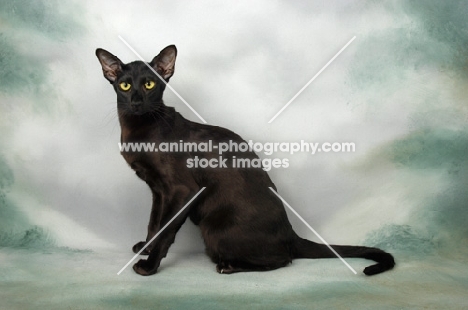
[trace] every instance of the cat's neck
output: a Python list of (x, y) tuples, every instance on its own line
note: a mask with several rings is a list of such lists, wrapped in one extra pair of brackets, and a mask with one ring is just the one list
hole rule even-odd
[(121, 138), (122, 142), (127, 142), (135, 140), (143, 140), (150, 134), (153, 140), (159, 136), (164, 137), (167, 133), (172, 132), (177, 113), (173, 107), (168, 107), (163, 105), (158, 108), (157, 112), (147, 113), (141, 115), (137, 115), (124, 113), (119, 113), (119, 121), (121, 128)]

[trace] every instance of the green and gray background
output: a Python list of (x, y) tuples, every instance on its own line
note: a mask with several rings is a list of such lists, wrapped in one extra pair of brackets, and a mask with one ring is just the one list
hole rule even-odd
[[(326, 1), (234, 1), (222, 4), (215, 1), (0, 1), (0, 309), (218, 309), (222, 308), (277, 309), (346, 308), (352, 309), (437, 308), (457, 309), (466, 306), (468, 225), (468, 4), (464, 1)], [(116, 273), (132, 257), (131, 244), (144, 238), (150, 207), (150, 192), (121, 159), (117, 144), (120, 136), (114, 92), (103, 76), (94, 52), (99, 47), (109, 50), (125, 62), (137, 59), (118, 38), (120, 34), (148, 61), (169, 44), (177, 44), (179, 53), (172, 85), (209, 124), (226, 127), (246, 138), (261, 142), (355, 142), (356, 153), (275, 154), (271, 157), (289, 158), (290, 167), (269, 172), (280, 193), (330, 244), (361, 244), (380, 247), (395, 254), (398, 266), (392, 271), (369, 279), (359, 272), (370, 262), (354, 259), (347, 260), (359, 273), (355, 276), (338, 260), (297, 260), (289, 267), (266, 273), (249, 273), (226, 276), (216, 274), (213, 264), (203, 255), (203, 245), (197, 229), (187, 221), (157, 275), (147, 278), (138, 276), (129, 268), (118, 277)], [(294, 95), (355, 35), (355, 40), (312, 84), (271, 124), (267, 123)], [(194, 122), (199, 119), (168, 89), (164, 100)], [(317, 241), (316, 237), (290, 213), (291, 222), (300, 235)]]

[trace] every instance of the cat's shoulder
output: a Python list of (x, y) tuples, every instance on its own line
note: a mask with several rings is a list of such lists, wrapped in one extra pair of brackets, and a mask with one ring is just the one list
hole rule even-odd
[(236, 133), (226, 128), (219, 126), (204, 124), (199, 123), (184, 119), (185, 121), (185, 126), (189, 133), (190, 140), (205, 141), (211, 140), (216, 141), (230, 141), (228, 140), (237, 141), (243, 141), (242, 137)]

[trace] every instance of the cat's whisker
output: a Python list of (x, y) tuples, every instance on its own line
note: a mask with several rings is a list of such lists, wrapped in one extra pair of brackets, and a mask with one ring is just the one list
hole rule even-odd
[(115, 106), (108, 111), (106, 115), (103, 119), (103, 122), (105, 122), (105, 126), (109, 125), (110, 122), (115, 120), (118, 114), (117, 108)]
[(114, 103), (114, 105), (110, 107), (109, 108), (104, 118), (107, 118), (105, 119), (112, 117), (116, 115), (118, 110), (117, 109), (117, 108)]
[(150, 114), (153, 118), (154, 119), (157, 121), (158, 119), (162, 119), (168, 126), (172, 131), (173, 129), (173, 128), (167, 121), (164, 116), (169, 116), (169, 114), (167, 113), (164, 115), (165, 112), (158, 109), (155, 109), (151, 111)]

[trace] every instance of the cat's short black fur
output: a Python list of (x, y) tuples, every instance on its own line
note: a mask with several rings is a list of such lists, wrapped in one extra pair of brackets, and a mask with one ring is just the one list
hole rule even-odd
[[(187, 160), (196, 156), (209, 159), (218, 157), (218, 152), (178, 153), (148, 152), (122, 152), (123, 157), (140, 178), (146, 182), (152, 191), (152, 208), (146, 241), (150, 240), (202, 187), (207, 187), (189, 207), (168, 226), (142, 253), (149, 255), (148, 260), (140, 260), (132, 268), (140, 275), (150, 275), (156, 273), (161, 261), (166, 255), (179, 229), (188, 217), (200, 227), (208, 255), (215, 264), (217, 272), (226, 274), (243, 271), (259, 271), (270, 270), (285, 266), (297, 258), (335, 258), (334, 254), (324, 245), (300, 238), (293, 230), (282, 203), (268, 187), (276, 188), (266, 172), (260, 168), (187, 168)], [(194, 142), (198, 143), (213, 140), (213, 145), (231, 140), (240, 143), (244, 141), (240, 136), (225, 128), (195, 123), (184, 118), (171, 107), (166, 106), (162, 99), (165, 84), (141, 60), (124, 64), (117, 57), (102, 49), (97, 49), (96, 54), (102, 66), (104, 77), (112, 84), (117, 95), (118, 116), (121, 127), (121, 142)], [(377, 248), (354, 246), (334, 246), (333, 247), (342, 257), (357, 257), (373, 260), (378, 263), (364, 269), (365, 275), (373, 275), (394, 268), (393, 256)], [(172, 45), (162, 50), (149, 64), (167, 83), (173, 74), (177, 52), (176, 47)], [(240, 153), (232, 152), (223, 155), (228, 158), (234, 156), (253, 159), (259, 157), (253, 152)], [(138, 253), (146, 243), (142, 241), (134, 245), (133, 252)]]

